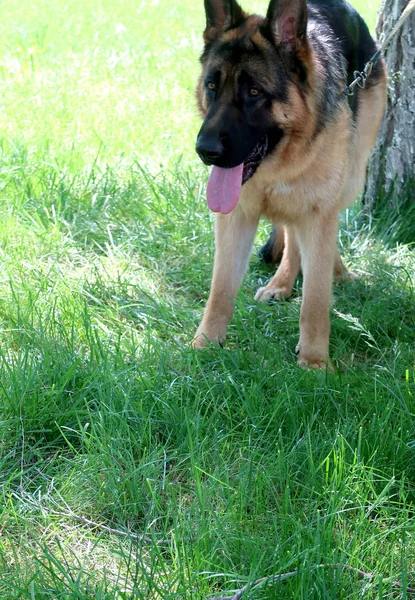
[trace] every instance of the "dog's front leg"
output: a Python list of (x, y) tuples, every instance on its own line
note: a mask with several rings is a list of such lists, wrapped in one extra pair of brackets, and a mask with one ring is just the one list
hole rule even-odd
[(334, 264), (336, 255), (337, 241), (338, 217), (336, 213), (335, 215), (313, 218), (303, 227), (296, 230), (300, 247), (303, 273), (303, 295), (300, 319), (300, 339), (297, 348), (298, 356), (298, 364), (303, 367), (325, 368), (329, 360), (329, 346), (330, 320), (329, 316)]
[(216, 249), (212, 280), (209, 298), (204, 313), (203, 318), (193, 341), (193, 347), (200, 348), (210, 342), (220, 343), (225, 340), (227, 327), (232, 317), (234, 310), (234, 301), (247, 267), (260, 215), (254, 217), (246, 215), (239, 204), (232, 212), (226, 215), (218, 214), (216, 218), (216, 230), (215, 237)]

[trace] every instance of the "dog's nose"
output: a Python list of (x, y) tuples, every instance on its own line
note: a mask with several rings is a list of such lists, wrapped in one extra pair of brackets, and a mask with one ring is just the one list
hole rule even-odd
[(210, 136), (205, 136), (203, 135), (198, 137), (196, 144), (196, 151), (199, 155), (203, 162), (208, 165), (211, 165), (222, 158), (224, 152), (224, 148), (221, 140)]

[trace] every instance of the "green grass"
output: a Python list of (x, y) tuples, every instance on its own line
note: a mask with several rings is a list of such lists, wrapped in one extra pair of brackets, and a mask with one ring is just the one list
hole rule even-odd
[[(262, 599), (407, 598), (406, 587), (415, 581), (415, 521), (413, 511), (415, 475), (414, 249), (406, 245), (384, 245), (358, 217), (358, 208), (343, 217), (339, 243), (348, 263), (361, 277), (334, 289), (331, 348), (336, 373), (304, 372), (296, 368), (294, 350), (298, 335), (300, 293), (292, 301), (265, 307), (252, 301), (256, 288), (272, 274), (255, 256), (238, 299), (227, 346), (197, 354), (188, 347), (207, 297), (213, 258), (212, 218), (205, 205), (206, 170), (195, 160), (193, 148), (198, 125), (194, 96), (203, 21), (202, 3), (109, 1), (15, 3), (8, 0), (2, 4), (0, 74), (2, 85), (0, 167), (0, 597), (4, 599), (203, 599), (236, 589), (260, 576), (299, 569), (298, 576), (246, 595)], [(347, 565), (375, 573), (374, 582), (361, 581), (340, 566)], [(361, 8), (373, 28), (377, 4), (362, 4)], [(255, 247), (265, 240), (269, 226), (262, 224)], [(397, 578), (404, 589), (392, 587)]]

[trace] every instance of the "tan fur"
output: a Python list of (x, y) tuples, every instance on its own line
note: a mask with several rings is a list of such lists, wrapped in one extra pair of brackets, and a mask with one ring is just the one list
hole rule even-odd
[[(203, 318), (195, 337), (194, 347), (203, 347), (208, 340), (219, 342), (225, 339), (227, 326), (233, 314), (233, 302), (247, 267), (257, 225), (261, 215), (285, 227), (285, 247), (281, 263), (275, 275), (266, 286), (257, 290), (256, 299), (261, 301), (289, 296), (299, 271), (302, 267), (304, 278), (298, 350), (300, 366), (323, 368), (328, 364), (330, 323), (329, 312), (333, 274), (343, 278), (349, 276), (337, 250), (338, 215), (340, 211), (354, 202), (363, 187), (367, 163), (384, 112), (386, 92), (386, 77), (367, 90), (359, 90), (359, 109), (357, 123), (353, 126), (350, 110), (344, 106), (334, 122), (317, 134), (315, 99), (303, 97), (296, 86), (292, 84), (287, 104), (276, 103), (274, 107), (275, 121), (284, 128), (285, 134), (273, 154), (260, 164), (255, 175), (243, 187), (239, 203), (230, 214), (216, 216), (216, 254), (210, 295)], [(321, 68), (311, 53), (308, 57), (310, 76)]]
[(352, 142), (350, 146), (348, 178), (348, 184), (345, 189), (341, 209), (343, 209), (351, 205), (362, 191), (365, 181), (367, 163), (370, 157), (383, 116), (386, 102), (387, 84), (386, 75), (378, 84), (365, 90), (361, 90), (358, 97), (359, 107), (358, 117)]

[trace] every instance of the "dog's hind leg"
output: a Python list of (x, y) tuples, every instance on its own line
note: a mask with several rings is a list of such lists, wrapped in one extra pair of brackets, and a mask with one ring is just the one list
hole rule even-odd
[(291, 228), (285, 226), (284, 229), (283, 255), (279, 266), (276, 273), (266, 286), (259, 288), (255, 296), (256, 300), (264, 302), (274, 299), (279, 299), (288, 298), (291, 294), (296, 279), (300, 271), (301, 265), (300, 250), (294, 232)]
[(225, 340), (227, 328), (234, 311), (234, 301), (243, 278), (247, 269), (250, 255), (259, 219), (259, 214), (254, 217), (246, 215), (239, 204), (232, 212), (226, 215), (218, 214), (216, 218), (216, 231), (215, 236), (216, 250), (210, 294), (204, 313), (203, 318), (193, 341), (193, 347), (200, 348), (206, 346), (209, 342), (220, 343)]
[[(266, 243), (258, 252), (259, 256), (265, 263), (275, 265), (281, 260), (284, 252), (287, 234), (284, 227), (273, 226), (271, 233)], [(357, 276), (354, 272), (350, 271), (344, 263), (338, 250), (337, 249), (334, 270), (334, 279), (336, 283), (358, 279)], [(279, 294), (272, 296), (274, 298), (283, 297), (287, 298), (289, 294)], [(298, 274), (298, 273), (294, 276), (293, 285)], [(266, 287), (268, 287), (275, 278), (275, 276)], [(267, 298), (256, 298), (265, 301)], [(260, 290), (258, 290), (257, 295), (258, 295)], [(263, 291), (265, 288), (261, 288)]]
[(338, 283), (356, 280), (359, 277), (354, 272), (350, 271), (344, 263), (341, 257), (339, 250), (337, 248), (334, 269), (334, 279), (336, 283)]
[(273, 226), (271, 233), (268, 240), (264, 246), (259, 250), (258, 254), (261, 259), (266, 263), (275, 265), (281, 258), (283, 253), (284, 247), (284, 231), (283, 227)]

